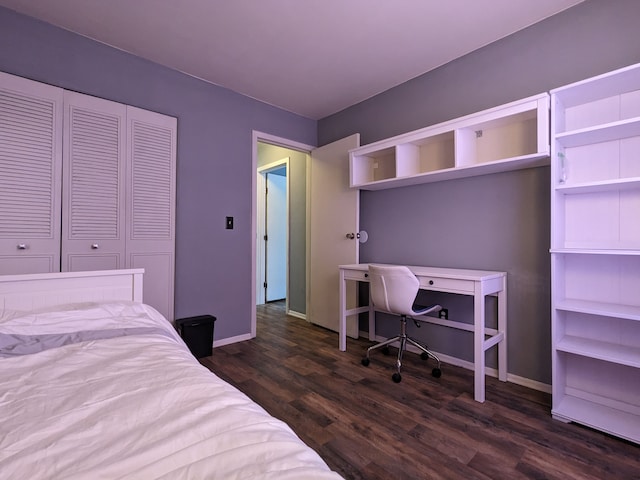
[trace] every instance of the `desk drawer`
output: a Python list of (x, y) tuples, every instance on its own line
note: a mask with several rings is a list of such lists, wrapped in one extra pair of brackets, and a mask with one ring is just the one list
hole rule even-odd
[(448, 292), (457, 292), (474, 293), (474, 281), (470, 280), (453, 279), (436, 277), (420, 277), (420, 288)]
[(368, 270), (346, 270), (345, 268), (344, 273), (345, 279), (349, 280), (369, 282)]

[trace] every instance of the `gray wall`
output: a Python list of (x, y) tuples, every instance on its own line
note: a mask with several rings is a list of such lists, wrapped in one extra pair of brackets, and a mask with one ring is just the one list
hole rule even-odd
[(307, 154), (302, 152), (264, 143), (258, 143), (258, 168), (289, 156), (290, 160), (288, 173), (290, 184), (289, 198), (290, 204), (289, 217), (289, 263), (288, 267), (289, 285), (288, 297), (290, 310), (303, 314), (306, 314), (306, 170)]
[[(216, 86), (204, 82), (44, 23), (29, 18), (0, 7), (0, 70), (46, 83), (178, 117), (176, 245), (176, 317), (210, 313), (217, 316), (215, 335), (217, 340), (250, 333), (251, 313), (254, 307), (251, 303), (251, 185), (255, 172), (252, 168), (252, 129), (311, 145), (316, 145), (316, 122), (284, 111)], [(225, 216), (235, 216), (235, 230), (225, 230)]]
[[(550, 260), (548, 252), (550, 232), (549, 168), (543, 167), (520, 171), (375, 192), (363, 192), (361, 198), (361, 228), (369, 232), (370, 240), (361, 247), (361, 261), (390, 262), (498, 270), (508, 271), (509, 373), (547, 383), (551, 380), (550, 329)], [(350, 108), (319, 121), (318, 138), (321, 145), (359, 131), (364, 144), (502, 104), (640, 61), (640, 3), (636, 0), (588, 0), (580, 5)], [(427, 339), (431, 348), (472, 360), (471, 339), (448, 330), (438, 331), (423, 327), (417, 335)], [(452, 317), (470, 315), (470, 306), (457, 296), (431, 297), (449, 307)]]

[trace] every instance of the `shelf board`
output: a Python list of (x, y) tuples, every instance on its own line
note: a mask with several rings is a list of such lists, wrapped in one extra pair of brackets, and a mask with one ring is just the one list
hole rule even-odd
[(640, 306), (635, 306), (582, 300), (570, 299), (566, 299), (561, 301), (557, 301), (555, 305), (555, 309), (570, 312), (582, 313), (623, 319), (640, 321)]
[(563, 352), (632, 367), (636, 368), (640, 368), (640, 348), (606, 342), (574, 336), (566, 335), (555, 345), (555, 350)]
[(640, 117), (632, 118), (605, 124), (556, 134), (555, 138), (560, 144), (566, 148), (598, 143), (636, 136), (640, 135)]
[(565, 254), (588, 255), (608, 255), (631, 256), (636, 256), (640, 255), (640, 250), (633, 249), (607, 249), (585, 248), (551, 248), (549, 253), (556, 254)]
[(552, 409), (552, 415), (560, 417), (564, 420), (573, 421), (608, 433), (628, 440), (636, 443), (640, 443), (640, 416), (570, 395), (564, 395), (562, 399), (557, 406)]
[(572, 184), (559, 184), (554, 188), (558, 193), (567, 194), (576, 194), (611, 191), (622, 190), (640, 189), (640, 177), (629, 177), (629, 178), (605, 180), (594, 182), (588, 182)]
[(550, 161), (548, 152), (539, 152), (539, 153), (482, 163), (426, 172), (405, 177), (396, 177), (368, 183), (354, 185), (351, 187), (366, 190), (377, 190), (443, 181), (502, 172), (549, 165)]

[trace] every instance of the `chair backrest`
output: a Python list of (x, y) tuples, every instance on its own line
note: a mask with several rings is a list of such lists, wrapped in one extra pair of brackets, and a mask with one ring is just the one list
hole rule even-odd
[(396, 314), (403, 315), (413, 315), (414, 313), (412, 308), (419, 289), (419, 281), (409, 268), (401, 266), (369, 265), (369, 274), (371, 298), (374, 305), (377, 309)]

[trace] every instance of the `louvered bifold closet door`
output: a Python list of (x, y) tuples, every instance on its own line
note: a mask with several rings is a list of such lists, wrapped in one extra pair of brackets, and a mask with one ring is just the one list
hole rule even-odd
[(105, 270), (125, 267), (125, 204), (124, 181), (126, 106), (121, 104), (71, 92), (65, 92), (63, 174), (62, 271)]
[(63, 90), (0, 72), (0, 274), (43, 273), (60, 271), (60, 212), (61, 190)]
[(143, 295), (144, 301), (155, 308), (171, 321), (174, 317), (175, 199), (176, 144), (177, 121), (175, 118), (127, 106), (127, 242), (126, 246), (127, 268), (145, 268)]

